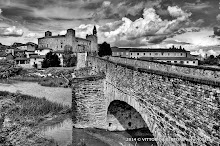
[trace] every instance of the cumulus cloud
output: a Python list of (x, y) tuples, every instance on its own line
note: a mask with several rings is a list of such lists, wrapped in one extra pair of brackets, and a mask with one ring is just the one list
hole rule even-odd
[(210, 8), (213, 6), (209, 3), (211, 2), (206, 2), (202, 3), (201, 1), (197, 1), (196, 3), (188, 3), (186, 2), (184, 7), (182, 8), (187, 9), (193, 11), (200, 11), (204, 9)]
[[(121, 20), (105, 24), (106, 25), (98, 26), (98, 29), (99, 41), (104, 40), (114, 44), (123, 45), (127, 44), (127, 46), (131, 45), (133, 46), (138, 44), (139, 45), (145, 45), (151, 43), (160, 43), (168, 37), (171, 37), (173, 34), (175, 32), (187, 22), (191, 14), (183, 11), (178, 7), (175, 6), (174, 8), (169, 6), (171, 15), (175, 16), (175, 19), (169, 21), (167, 20), (162, 20), (154, 8), (148, 8), (144, 9), (143, 13), (143, 17), (139, 18), (134, 21), (124, 16)], [(93, 25), (82, 25), (77, 29), (79, 33), (84, 35), (85, 37), (86, 33), (88, 33), (92, 31)]]
[(220, 15), (219, 13), (216, 17), (217, 21), (220, 21)]
[(176, 18), (181, 17), (188, 17), (192, 14), (190, 13), (185, 13), (182, 9), (177, 6), (172, 6), (174, 7), (168, 6), (168, 11), (171, 16)]
[(95, 20), (97, 21), (101, 19), (109, 19), (120, 18), (124, 17), (128, 15), (135, 16), (139, 14), (143, 11), (144, 8), (149, 8), (158, 5), (160, 2), (160, 0), (157, 0), (153, 1), (146, 1), (136, 2), (130, 3), (130, 1), (123, 1), (116, 4), (109, 1), (105, 1), (103, 2), (101, 7), (95, 11), (93, 15)]
[(192, 51), (191, 54), (194, 55), (199, 55), (203, 57), (204, 59), (204, 57), (212, 55), (216, 56), (220, 53), (216, 51), (215, 51), (211, 49), (212, 50), (206, 50), (200, 49), (196, 51)]
[(211, 36), (213, 34), (213, 30), (205, 29), (201, 29), (200, 31), (196, 32), (197, 31), (193, 32), (187, 32), (183, 34), (175, 36), (174, 39), (180, 40), (186, 42), (193, 44), (193, 45), (202, 47), (209, 46), (215, 46), (220, 45), (220, 41), (216, 38), (208, 37)]
[(34, 38), (38, 35), (35, 33), (31, 32), (29, 33), (24, 37), (27, 38)]
[(21, 29), (19, 29), (14, 26), (10, 27), (4, 28), (0, 28), (0, 36), (8, 36), (19, 37), (23, 35), (23, 30)]

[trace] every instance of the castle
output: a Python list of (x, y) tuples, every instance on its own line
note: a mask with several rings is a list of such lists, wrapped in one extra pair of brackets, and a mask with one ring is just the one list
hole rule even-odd
[(38, 38), (38, 47), (41, 48), (50, 48), (54, 50), (52, 51), (64, 51), (65, 46), (70, 47), (72, 47), (72, 51), (75, 53), (86, 52), (96, 52), (98, 51), (97, 32), (96, 28), (94, 25), (93, 33), (92, 35), (88, 35), (87, 34), (86, 39), (77, 37), (75, 35), (75, 30), (71, 29), (68, 29), (66, 34), (64, 35), (62, 35), (52, 36), (52, 32), (49, 31), (45, 32), (45, 36), (41, 38)]

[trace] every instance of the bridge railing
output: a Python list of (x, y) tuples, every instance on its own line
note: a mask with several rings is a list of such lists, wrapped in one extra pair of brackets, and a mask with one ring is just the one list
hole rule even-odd
[(220, 69), (218, 69), (207, 67), (196, 66), (188, 65), (174, 64), (161, 62), (155, 61), (149, 61), (138, 59), (127, 58), (117, 57), (109, 57), (109, 60), (113, 62), (124, 64), (138, 68), (148, 69), (162, 71), (166, 72), (175, 73), (182, 75), (187, 75), (193, 77), (201, 78), (206, 79), (212, 79), (220, 81)]
[(92, 61), (98, 62), (102, 64), (101, 66), (103, 67), (103, 65), (109, 63), (118, 65), (134, 70), (142, 72), (157, 74), (159, 75), (172, 77), (195, 82), (210, 85), (216, 86), (220, 86), (220, 69), (208, 68), (210, 67), (193, 66), (167, 63), (154, 61), (149, 61), (138, 59), (127, 58), (119, 57), (114, 57), (110, 56), (102, 58), (101, 57), (93, 56), (89, 55), (88, 58)]

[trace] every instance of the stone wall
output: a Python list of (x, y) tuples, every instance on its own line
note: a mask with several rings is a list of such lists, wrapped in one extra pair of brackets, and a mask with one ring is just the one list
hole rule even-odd
[(72, 82), (72, 102), (73, 120), (74, 126), (78, 128), (94, 127), (97, 128), (106, 128), (106, 120), (107, 116), (106, 107), (106, 100), (104, 94), (104, 83), (103, 76), (92, 76), (88, 77), (80, 78), (75, 78)]
[[(220, 89), (217, 83), (213, 81), (203, 81), (195, 77), (189, 79), (185, 76), (177, 74), (167, 73), (160, 70), (166, 69), (174, 68), (171, 66), (160, 64), (156, 64), (145, 62), (151, 67), (153, 66), (162, 69), (157, 71), (150, 69), (137, 69), (136, 67), (120, 64), (94, 57), (89, 57), (88, 60), (97, 72), (105, 72), (106, 76), (104, 91), (107, 101), (107, 107), (115, 100), (120, 100), (126, 102), (137, 110), (142, 116), (155, 138), (172, 138), (187, 139), (184, 141), (158, 141), (158, 145), (168, 145), (166, 146), (175, 145), (202, 145), (218, 146), (220, 143), (220, 131), (219, 127), (220, 119)], [(211, 78), (216, 76), (219, 73), (211, 70), (204, 70), (203, 72), (199, 69), (195, 69), (189, 68), (189, 74), (193, 73), (205, 76), (207, 74)], [(180, 68), (185, 72), (187, 68), (175, 66), (176, 69)]]
[(76, 69), (78, 69), (86, 67), (86, 61), (87, 53), (77, 53), (77, 60)]
[(116, 63), (120, 63), (125, 64), (139, 68), (150, 69), (162, 71), (166, 72), (177, 73), (180, 75), (186, 75), (199, 78), (208, 79), (210, 80), (211, 79), (220, 81), (220, 69), (216, 69), (207, 67), (191, 66), (188, 65), (174, 64), (152, 61), (149, 61), (138, 59), (125, 58), (115, 57), (109, 57), (109, 60), (112, 61)]

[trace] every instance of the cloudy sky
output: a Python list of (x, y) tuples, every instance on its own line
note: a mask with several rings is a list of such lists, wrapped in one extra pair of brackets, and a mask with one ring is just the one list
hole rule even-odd
[(54, 35), (61, 34), (65, 34), (65, 30), (69, 28), (75, 28), (78, 37), (85, 37), (86, 33), (90, 34), (94, 25), (96, 25), (98, 30), (98, 37), (99, 43), (106, 41), (112, 45), (110, 46), (131, 46), (142, 47), (146, 46), (151, 47), (168, 47), (174, 44), (177, 46), (181, 45), (190, 50), (197, 50), (199, 53), (199, 49), (216, 51), (220, 50), (220, 40), (218, 36), (213, 36), (214, 32), (212, 27), (220, 27), (220, 19), (219, 0), (109, 0), (105, 1), (101, 0), (0, 0), (0, 43), (10, 45), (15, 42), (20, 42), (24, 43), (30, 41), (37, 43), (37, 38), (43, 36), (45, 31), (49, 30), (53, 32)]

